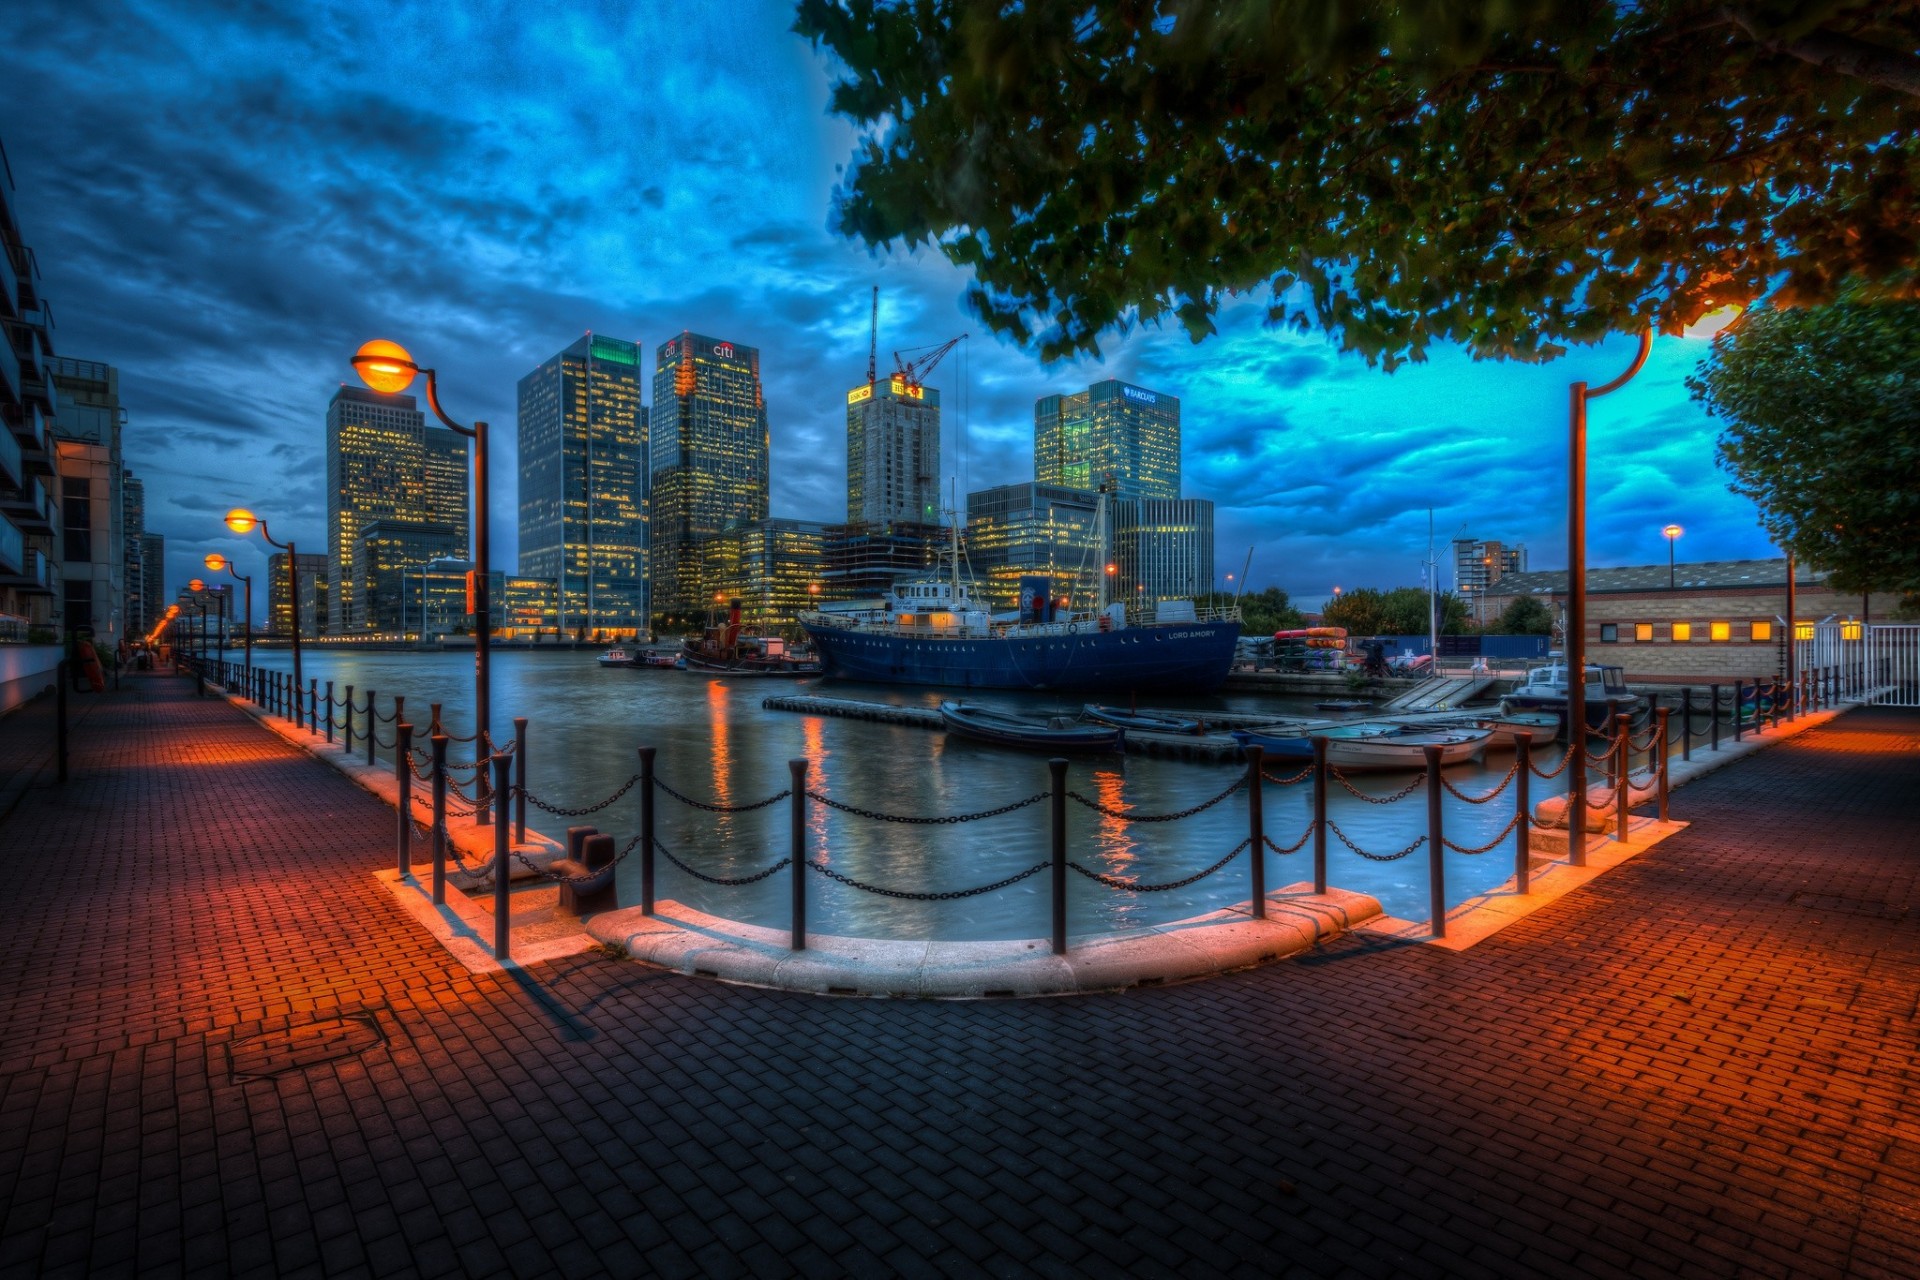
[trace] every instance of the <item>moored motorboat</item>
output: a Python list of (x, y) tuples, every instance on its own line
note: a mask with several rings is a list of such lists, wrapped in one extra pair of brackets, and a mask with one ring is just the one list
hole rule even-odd
[[(1621, 666), (1589, 663), (1585, 668), (1583, 695), (1585, 721), (1589, 731), (1611, 735), (1618, 714), (1630, 715), (1637, 726), (1648, 713), (1648, 701), (1629, 691)], [(1503, 697), (1500, 706), (1502, 713), (1539, 712), (1553, 715), (1559, 727), (1557, 737), (1564, 740), (1567, 736), (1568, 675), (1565, 663), (1555, 663), (1531, 669), (1522, 683)]]
[(1489, 747), (1510, 748), (1516, 746), (1516, 734), (1527, 733), (1533, 745), (1548, 743), (1557, 739), (1562, 728), (1562, 717), (1554, 713), (1514, 711), (1488, 714), (1470, 718), (1468, 722), (1475, 727), (1487, 729), (1493, 734)]
[(742, 623), (741, 601), (735, 600), (730, 603), (725, 621), (710, 625), (699, 638), (688, 638), (674, 662), (688, 670), (713, 675), (760, 677), (800, 677), (818, 675), (824, 670), (821, 662), (811, 654), (791, 646), (781, 637), (764, 637), (748, 633)]
[(633, 651), (624, 647), (616, 646), (598, 656), (598, 664), (602, 667), (630, 667), (638, 665)]
[(1479, 760), (1484, 754), (1493, 731), (1485, 729), (1405, 729), (1396, 733), (1328, 742), (1328, 762), (1345, 772), (1418, 770), (1426, 767), (1426, 748), (1434, 745), (1441, 749), (1440, 762), (1443, 767)]
[(1320, 710), (1343, 712), (1370, 710), (1374, 703), (1370, 700), (1346, 699), (1331, 700), (1318, 702), (1314, 706)]
[(670, 651), (649, 650), (643, 656), (642, 665), (648, 668), (671, 669), (680, 665), (680, 655)]
[(1032, 750), (1090, 752), (1117, 752), (1123, 749), (1126, 730), (1115, 727), (1088, 724), (1066, 715), (1039, 717), (1025, 716), (964, 703), (942, 702), (940, 708), (942, 719), (948, 732), (992, 744)]
[(1188, 735), (1200, 733), (1202, 726), (1199, 720), (1120, 710), (1095, 704), (1088, 704), (1083, 709), (1083, 719), (1114, 727), (1129, 730)]
[(1388, 736), (1405, 731), (1404, 726), (1379, 723), (1365, 723), (1304, 728), (1277, 733), (1254, 730), (1233, 730), (1230, 735), (1244, 747), (1257, 745), (1272, 759), (1298, 761), (1311, 760), (1313, 755), (1313, 737), (1325, 737), (1331, 742)]

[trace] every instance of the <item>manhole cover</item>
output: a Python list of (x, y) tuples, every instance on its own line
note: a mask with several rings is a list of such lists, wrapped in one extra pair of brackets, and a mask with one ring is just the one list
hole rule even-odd
[(1793, 904), (1810, 909), (1889, 920), (1901, 920), (1906, 913), (1904, 908), (1893, 906), (1884, 901), (1813, 893), (1802, 891), (1793, 894), (1790, 900)]
[(355, 1056), (386, 1043), (386, 1037), (375, 1014), (368, 1012), (322, 1020), (229, 1043), (227, 1048), (230, 1078), (235, 1082), (266, 1079), (327, 1062)]

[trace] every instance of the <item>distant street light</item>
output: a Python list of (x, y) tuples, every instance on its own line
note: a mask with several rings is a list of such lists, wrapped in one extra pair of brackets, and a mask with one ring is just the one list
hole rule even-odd
[(474, 506), (474, 599), (476, 675), (476, 749), (481, 765), (475, 812), (477, 826), (490, 824), (490, 799), (485, 762), (492, 749), (490, 733), (490, 640), (491, 630), (489, 472), (488, 423), (476, 420), (470, 428), (451, 419), (438, 401), (436, 370), (420, 367), (403, 346), (380, 338), (364, 343), (350, 360), (358, 375), (369, 388), (382, 394), (397, 394), (406, 390), (419, 376), (425, 376), (427, 402), (437, 418), (449, 428), (475, 442), (473, 468)]
[[(266, 520), (245, 508), (235, 508), (227, 513), (224, 521), (230, 530), (245, 535), (257, 528), (267, 543), (285, 552), (287, 560), (287, 583), (289, 598), (289, 621), (293, 687), (296, 692), (303, 688), (299, 617), (299, 578), (295, 540), (282, 543), (272, 538)], [(296, 724), (300, 721), (296, 703)]]
[(1676, 524), (1669, 524), (1663, 528), (1662, 532), (1669, 542), (1669, 558), (1670, 576), (1669, 587), (1671, 591), (1676, 588), (1675, 551), (1675, 542), (1683, 532), (1682, 527)]
[(224, 570), (245, 585), (245, 613), (244, 630), (245, 662), (248, 696), (252, 695), (251, 625), (252, 607), (250, 575), (242, 575), (234, 567), (231, 561), (219, 553), (210, 553), (203, 560), (208, 569), (216, 572)]

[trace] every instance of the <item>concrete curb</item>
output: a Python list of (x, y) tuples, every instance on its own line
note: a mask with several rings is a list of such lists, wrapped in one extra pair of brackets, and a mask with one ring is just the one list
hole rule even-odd
[(633, 959), (690, 974), (744, 984), (817, 994), (935, 998), (1066, 995), (1185, 981), (1257, 965), (1303, 952), (1380, 914), (1380, 903), (1368, 896), (1335, 889), (1317, 896), (1304, 881), (1267, 894), (1267, 919), (1255, 920), (1246, 903), (1170, 924), (1070, 940), (1069, 954), (1055, 957), (1047, 939), (978, 942), (874, 940), (810, 933), (805, 951), (790, 951), (788, 933), (708, 916), (674, 901), (659, 902), (656, 916), (644, 916), (637, 907), (601, 914), (587, 921), (587, 931), (598, 940), (622, 949)]

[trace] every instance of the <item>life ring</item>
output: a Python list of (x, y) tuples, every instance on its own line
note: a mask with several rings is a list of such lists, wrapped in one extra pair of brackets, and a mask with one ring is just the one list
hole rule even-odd
[(1081, 624), (1077, 622), (1071, 622), (1069, 625), (1068, 634), (1077, 636), (1080, 632)]

